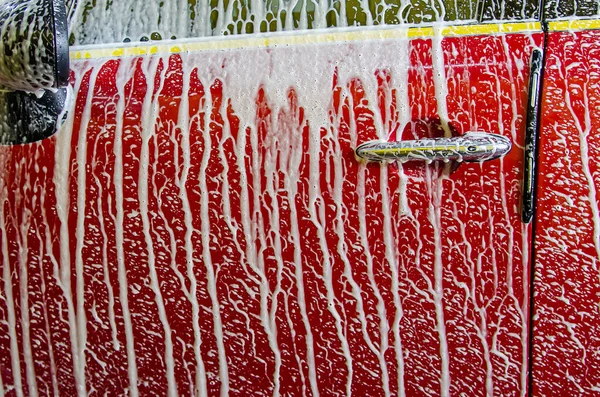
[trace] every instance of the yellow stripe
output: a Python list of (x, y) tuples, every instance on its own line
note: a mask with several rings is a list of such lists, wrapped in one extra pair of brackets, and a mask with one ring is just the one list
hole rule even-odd
[(600, 19), (574, 19), (572, 20), (566, 20), (550, 22), (548, 27), (550, 31), (558, 31), (581, 30), (585, 30), (600, 29)]
[(516, 23), (444, 26), (436, 27), (415, 27), (405, 28), (401, 27), (342, 31), (331, 30), (330, 32), (307, 32), (300, 34), (292, 34), (254, 35), (213, 38), (193, 40), (179, 40), (176, 44), (172, 42), (153, 42), (145, 44), (138, 43), (132, 46), (124, 45), (118, 47), (96, 46), (73, 48), (70, 53), (71, 60), (140, 56), (152, 54), (160, 54), (248, 48), (261, 48), (282, 46), (365, 41), (379, 39), (387, 39), (431, 37), (437, 34), (445, 36), (487, 35), (513, 33), (525, 33), (538, 31), (542, 28), (538, 22), (520, 22)]

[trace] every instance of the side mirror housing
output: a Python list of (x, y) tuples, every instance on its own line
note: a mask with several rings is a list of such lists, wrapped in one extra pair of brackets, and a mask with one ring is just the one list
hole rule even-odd
[(34, 142), (53, 135), (61, 121), (67, 101), (67, 86), (69, 78), (69, 57), (66, 7), (63, 0), (5, 0), (0, 3), (0, 144), (10, 145)]

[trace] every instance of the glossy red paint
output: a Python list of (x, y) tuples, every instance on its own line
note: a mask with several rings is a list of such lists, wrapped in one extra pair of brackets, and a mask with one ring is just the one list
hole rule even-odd
[(579, 395), (597, 395), (600, 390), (599, 351), (600, 344), (599, 299), (600, 290), (598, 266), (600, 255), (600, 226), (597, 197), (600, 148), (600, 101), (598, 94), (600, 79), (600, 31), (574, 31), (568, 32), (551, 32), (548, 37), (540, 153), (540, 167), (536, 238), (535, 309), (533, 371), (533, 394), (537, 396), (556, 395), (566, 396)]
[[(252, 119), (243, 119), (226, 93), (234, 71), (225, 62), (245, 49), (207, 54), (75, 62), (76, 104), (67, 128), (48, 141), (20, 147), (1, 148), (0, 225), (2, 294), (0, 300), (0, 363), (3, 385), (26, 394), (76, 394), (76, 387), (92, 393), (157, 395), (202, 393), (240, 395), (380, 395), (404, 393), (408, 395), (524, 395), (526, 391), (529, 291), (529, 229), (520, 222), (519, 204), (525, 107), (530, 46), (542, 43), (538, 33), (443, 38), (449, 122), (455, 132), (488, 131), (510, 137), (516, 146), (502, 161), (458, 166), (412, 164), (367, 165), (357, 162), (352, 149), (359, 143), (389, 134), (405, 140), (439, 133), (431, 38), (415, 39), (408, 44), (410, 66), (406, 82), (387, 68), (371, 69), (342, 80), (343, 58), (336, 67), (311, 62), (297, 67), (314, 67), (314, 74), (328, 71), (329, 86), (314, 88), (328, 97), (327, 125), (310, 118), (310, 105), (300, 87), (313, 81), (298, 81), (296, 86), (275, 86), (266, 81), (253, 94)], [(322, 45), (347, 47), (348, 56), (379, 54), (389, 62), (399, 55), (386, 51), (385, 41)], [(222, 60), (209, 79), (201, 57)], [(284, 49), (256, 50), (268, 60)], [(407, 89), (408, 103), (402, 102), (401, 89)]]

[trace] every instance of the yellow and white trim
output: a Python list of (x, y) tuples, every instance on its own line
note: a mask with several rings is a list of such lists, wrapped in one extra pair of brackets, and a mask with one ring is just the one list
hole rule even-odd
[(589, 30), (600, 29), (600, 19), (580, 19), (570, 19), (553, 21), (548, 23), (548, 27), (549, 31), (574, 31)]
[(213, 51), (252, 48), (267, 48), (283, 46), (312, 45), (316, 44), (393, 39), (412, 39), (440, 35), (445, 37), (452, 36), (466, 36), (526, 33), (533, 33), (541, 31), (541, 26), (539, 22), (515, 22), (513, 23), (495, 23), (483, 24), (443, 25), (423, 27), (406, 27), (392, 26), (372, 28), (337, 29), (313, 31), (260, 34), (239, 36), (215, 37), (169, 41), (95, 46), (73, 47), (70, 52), (70, 57), (72, 61), (103, 58), (130, 57), (159, 54), (163, 55), (186, 52)]

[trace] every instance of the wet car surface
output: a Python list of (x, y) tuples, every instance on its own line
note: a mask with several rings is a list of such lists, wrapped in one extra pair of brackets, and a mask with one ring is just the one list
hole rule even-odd
[[(596, 194), (599, 55), (594, 4), (547, 2), (543, 24), (536, 4), (462, 3), (448, 7), (352, 2), (274, 2), (253, 8), (240, 2), (146, 4), (126, 2), (99, 5), (71, 4), (71, 82), (75, 105), (57, 135), (38, 143), (0, 148), (0, 241), (1, 245), (0, 358), (2, 386), (8, 394), (255, 395), (593, 395), (598, 389), (598, 269), (600, 224)], [(439, 161), (366, 163), (355, 156), (355, 149), (364, 142), (449, 138), (477, 132), (494, 133), (512, 141), (512, 149), (502, 158), (480, 163)], [(531, 53), (541, 47), (545, 54), (540, 120), (536, 211), (533, 223), (522, 222), (522, 194)]]

